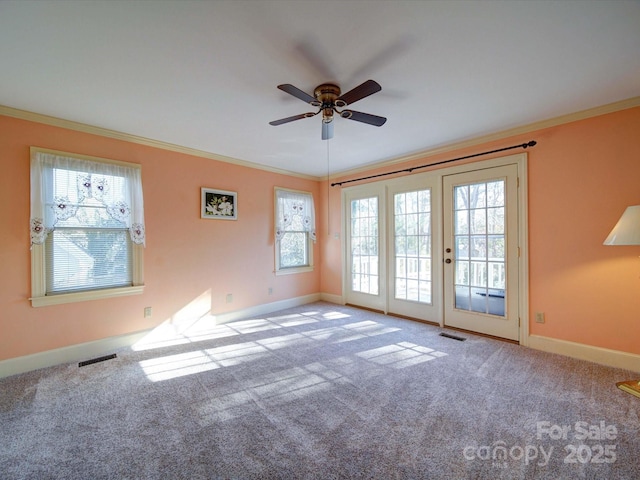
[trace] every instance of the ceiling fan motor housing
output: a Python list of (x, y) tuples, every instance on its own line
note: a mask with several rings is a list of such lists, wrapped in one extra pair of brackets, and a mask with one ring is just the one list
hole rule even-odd
[(341, 91), (337, 85), (331, 84), (323, 84), (315, 88), (314, 94), (316, 98), (323, 104), (333, 104), (340, 95)]
[(337, 100), (341, 93), (340, 89), (337, 85), (331, 84), (323, 84), (315, 88), (314, 93), (315, 98), (318, 100), (320, 108), (322, 108), (323, 122), (328, 123), (333, 120), (334, 107), (342, 107), (346, 105), (343, 101)]

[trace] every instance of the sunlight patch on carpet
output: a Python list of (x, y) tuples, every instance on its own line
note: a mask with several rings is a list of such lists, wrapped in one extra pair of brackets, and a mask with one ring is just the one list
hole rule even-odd
[(317, 319), (310, 317), (306, 312), (302, 314), (294, 314), (284, 315), (273, 317), (267, 317), (270, 321), (274, 322), (283, 327), (289, 327), (302, 325), (314, 323), (318, 323)]
[(331, 383), (321, 376), (314, 373), (298, 369), (292, 369), (288, 371), (281, 372), (281, 378), (273, 380), (267, 383), (249, 389), (263, 402), (270, 405), (276, 405), (286, 403), (331, 388)]
[(215, 362), (203, 351), (194, 351), (191, 352), (146, 360), (139, 362), (139, 363), (148, 379), (154, 382), (162, 381), (203, 372), (219, 368), (222, 366)]
[(350, 324), (347, 324), (341, 327), (348, 333), (342, 335), (341, 338), (336, 339), (334, 343), (339, 343), (357, 340), (373, 336), (396, 332), (400, 330), (399, 328), (391, 327), (387, 327), (377, 322), (371, 321), (363, 321)]
[(194, 407), (197, 422), (202, 426), (208, 426), (223, 421), (227, 421), (259, 411), (260, 409), (248, 392), (244, 391), (238, 391), (195, 404)]
[(341, 380), (343, 376), (318, 362), (301, 367), (296, 367), (264, 375), (248, 381), (243, 390), (219, 396), (194, 405), (197, 421), (202, 426), (212, 425), (222, 421), (228, 421), (243, 416), (251, 415), (262, 410), (267, 407), (282, 405), (329, 390), (335, 386), (335, 382)]
[(401, 342), (401, 343), (389, 345), (357, 353), (356, 356), (379, 365), (389, 366), (396, 369), (404, 368), (421, 363), (427, 362), (446, 355), (446, 353), (437, 351), (433, 349), (408, 342)]
[(141, 351), (199, 342), (227, 337), (240, 335), (240, 332), (226, 325), (215, 325), (215, 319), (209, 316), (205, 316), (185, 329), (168, 321), (163, 323), (154, 329), (131, 347), (133, 351)]
[(260, 360), (270, 355), (272, 351), (312, 343), (316, 340), (301, 334), (292, 334), (267, 338), (253, 342), (246, 342), (190, 352), (181, 354), (165, 356), (141, 361), (139, 364), (149, 379), (154, 382), (195, 374), (223, 367), (229, 367)]
[(261, 319), (253, 319), (240, 321), (236, 321), (230, 322), (225, 325), (234, 330), (242, 334), (252, 333), (282, 328), (282, 326), (274, 323), (269, 320), (260, 318)]
[(139, 362), (148, 379), (154, 382), (191, 375), (215, 369), (237, 365), (261, 359), (270, 354), (268, 349), (254, 342), (246, 342), (246, 343), (189, 352), (181, 354), (166, 356), (145, 360)]
[(322, 317), (326, 319), (332, 320), (345, 318), (349, 318), (351, 315), (336, 311), (331, 311), (333, 312), (327, 312), (322, 314)]
[(299, 346), (313, 343), (314, 340), (303, 334), (296, 333), (294, 334), (284, 335), (262, 339), (255, 342), (271, 350), (276, 350), (293, 346)]

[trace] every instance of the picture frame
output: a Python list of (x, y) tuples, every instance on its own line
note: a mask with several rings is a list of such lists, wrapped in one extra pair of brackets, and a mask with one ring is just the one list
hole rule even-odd
[(201, 187), (201, 219), (237, 220), (238, 210), (238, 205), (237, 192), (209, 188)]

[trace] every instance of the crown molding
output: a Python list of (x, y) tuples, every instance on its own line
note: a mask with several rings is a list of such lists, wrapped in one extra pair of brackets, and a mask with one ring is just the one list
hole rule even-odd
[(533, 132), (560, 125), (640, 106), (640, 96), (576, 112), (555, 117), (481, 136), (452, 143), (381, 162), (367, 165), (346, 171), (332, 173), (329, 180), (347, 177), (368, 171), (426, 158), (453, 151), (461, 150), (470, 147), (510, 137)]
[(337, 179), (376, 169), (426, 158), (453, 151), (510, 137), (528, 133), (564, 124), (640, 106), (640, 96), (624, 100), (516, 127), (485, 135), (464, 140), (417, 152), (385, 161), (365, 165), (354, 169), (336, 172), (320, 177), (302, 174), (246, 161), (213, 153), (99, 127), (0, 105), (0, 115), (2, 115), (115, 139), (194, 156), (223, 162), (284, 175), (317, 181)]
[(0, 115), (11, 117), (48, 125), (124, 141), (188, 155), (219, 161), (236, 165), (310, 180), (319, 181), (321, 178), (280, 169), (205, 151), (139, 136), (95, 126), (28, 111), (0, 105)]

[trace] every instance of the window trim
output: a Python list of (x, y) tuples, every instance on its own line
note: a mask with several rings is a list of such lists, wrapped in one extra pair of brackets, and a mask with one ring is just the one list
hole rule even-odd
[[(143, 273), (144, 267), (143, 256), (144, 246), (132, 242), (132, 286), (96, 289), (69, 293), (64, 293), (46, 296), (46, 277), (45, 244), (32, 244), (31, 249), (31, 295), (30, 299), (32, 307), (38, 307), (70, 303), (132, 295), (142, 294), (144, 290), (144, 282)], [(31, 146), (30, 151), (30, 158), (37, 153), (46, 153), (83, 160), (127, 166), (127, 167), (141, 169), (139, 164), (125, 162), (41, 148)]]
[[(304, 265), (291, 267), (280, 267), (280, 249), (278, 240), (274, 241), (274, 245), (275, 267), (274, 272), (276, 276), (312, 272), (314, 269), (314, 256), (313, 258), (314, 243), (309, 232), (305, 232), (307, 239), (307, 255), (308, 265)], [(278, 200), (277, 191), (285, 191), (308, 195), (313, 199), (313, 196), (311, 192), (280, 187), (274, 187), (274, 232), (277, 228), (278, 214)]]

